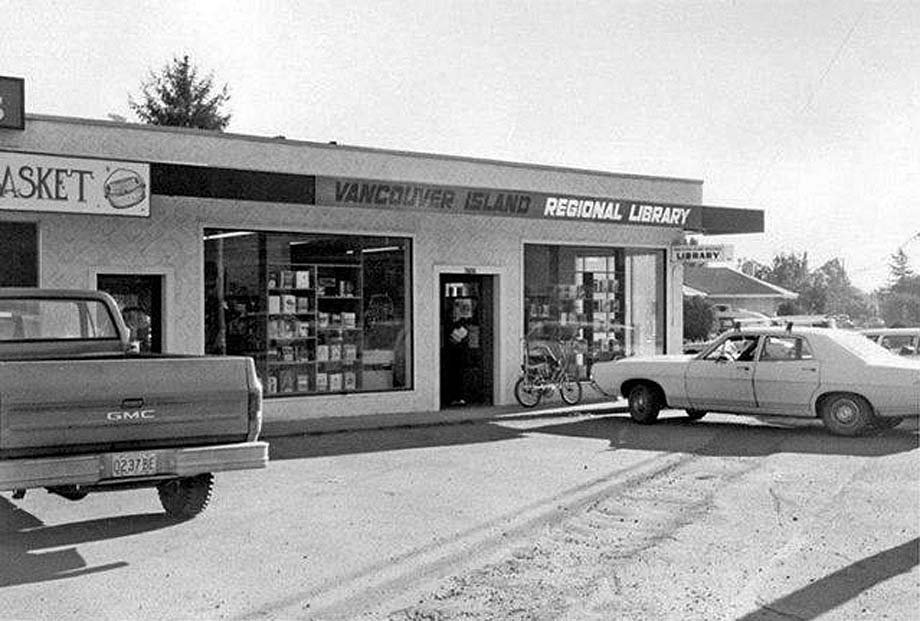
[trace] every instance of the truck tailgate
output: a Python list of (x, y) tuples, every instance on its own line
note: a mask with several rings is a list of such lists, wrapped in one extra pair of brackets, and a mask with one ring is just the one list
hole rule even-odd
[(103, 447), (110, 448), (163, 445), (185, 445), (245, 439), (248, 428), (248, 359), (228, 357), (116, 357), (100, 359), (1, 362), (0, 370), (0, 451), (6, 454), (40, 454), (43, 448), (55, 447), (77, 452)]

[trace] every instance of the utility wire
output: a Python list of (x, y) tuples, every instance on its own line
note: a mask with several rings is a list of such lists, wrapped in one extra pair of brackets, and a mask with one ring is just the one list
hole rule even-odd
[[(815, 87), (797, 114), (801, 115), (810, 108), (831, 70), (836, 63), (843, 50), (850, 40), (865, 11), (864, 9), (858, 15), (838, 46), (835, 52), (825, 67), (822, 73), (818, 79)], [(767, 166), (763, 168), (760, 176), (749, 193), (748, 201), (753, 202), (754, 196), (767, 176), (773, 169), (775, 165), (782, 153), (782, 147), (778, 146)]]

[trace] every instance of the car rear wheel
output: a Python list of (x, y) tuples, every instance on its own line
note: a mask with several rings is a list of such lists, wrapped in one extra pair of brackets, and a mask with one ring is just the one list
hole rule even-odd
[(828, 398), (821, 404), (820, 411), (821, 419), (828, 430), (837, 435), (848, 436), (855, 436), (864, 435), (876, 428), (874, 423), (876, 419), (871, 406), (867, 400), (860, 396), (852, 394), (837, 394)]
[(702, 419), (708, 412), (702, 410), (698, 410), (688, 409), (686, 411), (687, 415), (690, 420), (695, 421)]
[(658, 390), (654, 387), (646, 383), (640, 383), (629, 389), (628, 399), (629, 413), (633, 420), (641, 424), (654, 424), (662, 407), (662, 401)]
[(166, 513), (170, 518), (181, 520), (189, 519), (201, 513), (207, 506), (210, 500), (213, 483), (213, 476), (210, 472), (194, 476), (174, 479), (160, 483), (157, 487), (159, 498)]

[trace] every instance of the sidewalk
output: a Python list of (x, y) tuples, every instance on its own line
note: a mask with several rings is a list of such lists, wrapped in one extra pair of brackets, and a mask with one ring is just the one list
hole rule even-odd
[(516, 403), (512, 405), (452, 407), (437, 411), (386, 413), (356, 416), (332, 416), (308, 419), (283, 419), (274, 417), (264, 420), (262, 438), (296, 435), (400, 427), (437, 425), (510, 419), (519, 419), (573, 415), (623, 413), (627, 412), (627, 403), (625, 399), (612, 400), (601, 395), (591, 395), (578, 405), (568, 406), (556, 397), (533, 408), (525, 408)]

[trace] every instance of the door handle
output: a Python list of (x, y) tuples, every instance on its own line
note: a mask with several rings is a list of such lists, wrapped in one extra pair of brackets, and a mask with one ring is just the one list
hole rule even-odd
[(818, 369), (815, 367), (802, 367), (803, 372), (804, 371), (817, 372)]
[(750, 371), (752, 367), (745, 365), (737, 367), (741, 370), (746, 371)]

